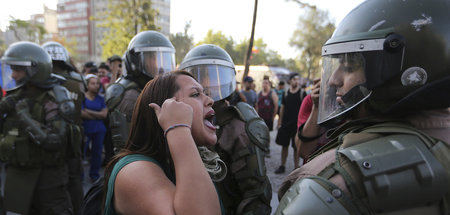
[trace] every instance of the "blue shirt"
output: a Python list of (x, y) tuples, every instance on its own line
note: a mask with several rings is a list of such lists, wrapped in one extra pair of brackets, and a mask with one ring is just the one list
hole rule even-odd
[(257, 95), (255, 91), (251, 89), (252, 90), (248, 91), (242, 90), (241, 93), (246, 97), (247, 101), (247, 102), (250, 106), (255, 107), (255, 105), (257, 101)]
[[(89, 134), (101, 132), (106, 132), (106, 128), (102, 119), (84, 119), (83, 122), (84, 130), (86, 134)], [(82, 104), (81, 109), (87, 109), (95, 111), (100, 111), (104, 108), (106, 108), (106, 106), (105, 101), (103, 97), (97, 94), (94, 100), (90, 100), (86, 97)]]
[(285, 89), (279, 89), (281, 90), (275, 89), (276, 94), (277, 92), (278, 100), (278, 107), (281, 107), (282, 102), (283, 98), (283, 96), (285, 93)]

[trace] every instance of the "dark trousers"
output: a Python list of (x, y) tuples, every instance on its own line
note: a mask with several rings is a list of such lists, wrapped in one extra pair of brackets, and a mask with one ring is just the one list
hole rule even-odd
[(91, 155), (89, 175), (91, 179), (95, 180), (99, 178), (100, 176), (99, 172), (101, 167), (102, 159), (102, 157), (103, 143), (106, 131), (104, 132), (90, 133), (86, 134), (87, 140), (84, 149), (84, 156), (86, 156), (86, 152), (89, 146), (89, 143), (91, 143)]

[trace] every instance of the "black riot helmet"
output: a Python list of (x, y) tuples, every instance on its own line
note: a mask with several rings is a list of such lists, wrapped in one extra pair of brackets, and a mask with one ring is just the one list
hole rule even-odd
[(332, 36), (323, 47), (322, 51), (323, 61), (323, 69), (319, 110), (319, 123), (325, 122), (329, 120), (343, 115), (364, 101), (374, 113), (401, 113), (420, 110), (450, 107), (450, 2), (446, 0), (412, 0), (402, 1), (380, 0), (367, 0), (351, 11), (339, 25)]
[(145, 31), (139, 33), (133, 37), (128, 46), (125, 56), (125, 70), (128, 76), (139, 79), (144, 79), (145, 83), (160, 74), (171, 71), (175, 69), (175, 49), (167, 37), (161, 33), (156, 31)]
[(73, 70), (72, 64), (70, 62), (70, 57), (69, 53), (65, 47), (61, 44), (57, 42), (51, 41), (50, 41), (43, 44), (42, 47), (51, 56), (53, 63), (59, 65), (64, 68), (71, 71)]
[[(46, 51), (37, 44), (30, 42), (17, 42), (10, 45), (1, 59), (2, 65), (2, 88), (8, 91), (19, 88), (25, 84), (28, 83), (37, 87), (44, 88), (51, 88), (59, 80), (52, 73), (52, 59)], [(22, 74), (20, 80), (14, 75), (19, 73)]]
[(229, 96), (234, 92), (236, 87), (235, 66), (232, 59), (226, 51), (215, 45), (209, 44), (205, 44), (192, 48), (186, 55), (180, 65), (179, 69), (188, 71), (190, 73), (195, 77), (213, 99), (215, 101), (221, 100)]

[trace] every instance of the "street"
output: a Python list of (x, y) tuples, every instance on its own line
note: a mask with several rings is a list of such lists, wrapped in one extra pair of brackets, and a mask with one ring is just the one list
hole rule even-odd
[[(270, 157), (265, 157), (267, 173), (272, 185), (272, 201), (271, 199), (272, 215), (275, 212), (278, 205), (278, 200), (277, 193), (279, 188), (282, 183), (284, 178), (294, 169), (293, 154), (293, 149), (290, 145), (288, 155), (286, 162), (286, 172), (282, 174), (275, 174), (274, 171), (280, 166), (281, 160), (281, 152), (282, 146), (275, 144), (275, 140), (277, 133), (276, 127), (270, 134), (271, 139), (270, 146)], [(274, 125), (277, 124), (275, 119)], [(302, 159), (300, 159), (300, 163), (302, 163)]]

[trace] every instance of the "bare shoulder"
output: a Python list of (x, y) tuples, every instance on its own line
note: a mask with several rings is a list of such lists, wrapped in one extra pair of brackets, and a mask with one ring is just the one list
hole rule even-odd
[(121, 169), (117, 176), (114, 187), (114, 203), (116, 211), (122, 214), (136, 214), (155, 213), (166, 210), (172, 210), (173, 206), (173, 195), (175, 190), (175, 186), (167, 177), (162, 169), (157, 164), (146, 161), (137, 161), (127, 165)]

